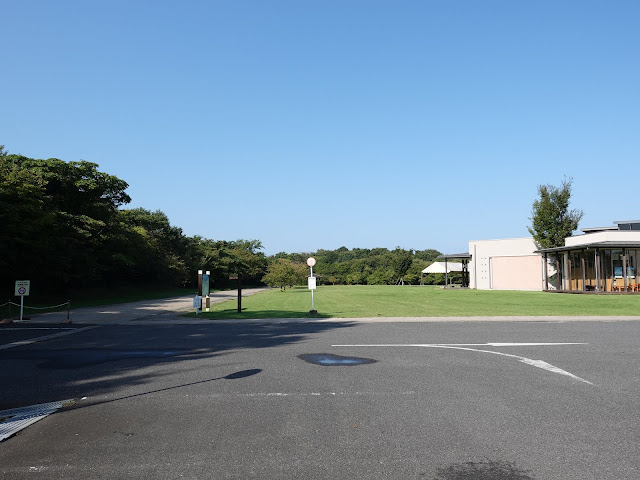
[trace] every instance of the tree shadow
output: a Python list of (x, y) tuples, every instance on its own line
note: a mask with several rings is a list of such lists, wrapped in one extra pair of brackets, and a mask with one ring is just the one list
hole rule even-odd
[[(218, 370), (220, 378), (244, 366), (236, 362), (230, 363), (219, 360), (231, 353), (247, 349), (261, 349), (290, 345), (303, 341), (316, 334), (331, 330), (352, 327), (354, 322), (315, 322), (311, 320), (302, 322), (216, 322), (194, 325), (165, 324), (161, 325), (110, 325), (38, 343), (0, 351), (0, 410), (70, 398), (109, 396), (119, 392), (140, 389), (150, 385), (185, 384), (184, 379), (210, 378), (212, 369)], [(181, 379), (175, 382), (170, 380), (177, 375)], [(172, 367), (180, 363), (178, 370)]]
[(148, 395), (155, 393), (163, 392), (191, 386), (208, 383), (220, 380), (233, 380), (240, 379), (255, 375), (263, 371), (260, 369), (248, 369), (234, 372), (225, 376), (191, 382), (153, 390), (135, 394), (99, 401), (81, 405), (74, 405), (68, 409), (78, 409), (92, 407), (98, 405), (115, 402)]

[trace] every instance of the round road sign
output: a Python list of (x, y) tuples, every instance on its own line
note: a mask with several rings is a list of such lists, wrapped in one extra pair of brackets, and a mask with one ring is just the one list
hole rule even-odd
[(26, 288), (22, 287), (21, 286), (18, 290), (18, 292), (20, 295), (24, 295), (26, 292)]
[(309, 257), (307, 260), (307, 265), (311, 267), (315, 266), (316, 262), (316, 259), (312, 257)]

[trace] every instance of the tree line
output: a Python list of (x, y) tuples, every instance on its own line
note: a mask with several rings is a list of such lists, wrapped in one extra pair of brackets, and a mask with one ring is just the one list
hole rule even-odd
[(240, 274), (244, 285), (263, 284), (282, 287), (305, 284), (309, 271), (305, 260), (312, 255), (317, 259), (316, 273), (320, 284), (380, 285), (397, 283), (401, 279), (407, 284), (443, 283), (443, 275), (422, 275), (421, 271), (441, 253), (435, 250), (375, 249), (345, 248), (299, 253), (280, 253), (267, 257), (259, 240), (216, 240), (197, 236), (187, 237), (179, 227), (171, 224), (166, 214), (161, 211), (142, 208), (126, 209), (132, 198), (125, 192), (129, 185), (123, 180), (100, 171), (97, 164), (85, 161), (69, 162), (54, 158), (36, 159), (9, 153), (0, 145), (0, 284), (5, 292), (12, 291), (15, 280), (29, 279), (38, 290), (50, 293), (69, 293), (90, 289), (107, 289), (130, 286), (163, 287), (195, 286), (197, 270), (210, 270), (211, 285), (217, 288), (232, 286), (228, 275)]
[(410, 284), (444, 284), (444, 274), (422, 274), (422, 271), (436, 259), (440, 252), (432, 249), (414, 251), (398, 247), (393, 250), (383, 248), (365, 249), (359, 248), (349, 249), (343, 246), (335, 250), (327, 250), (321, 249), (315, 252), (299, 253), (291, 253), (281, 252), (268, 258), (268, 273), (263, 279), (264, 283), (282, 288), (293, 285), (305, 284), (310, 271), (306, 264), (307, 258), (313, 257), (318, 261), (313, 270), (319, 284), (342, 285), (391, 285), (399, 283)]
[(108, 288), (130, 285), (159, 286), (195, 286), (197, 269), (210, 270), (213, 286), (225, 286), (230, 274), (241, 274), (247, 283), (259, 283), (266, 272), (267, 261), (259, 240), (241, 240), (229, 241), (185, 236), (181, 228), (172, 225), (163, 211), (140, 208), (130, 209), (123, 208), (132, 200), (126, 192), (128, 184), (115, 176), (99, 171), (97, 164), (85, 161), (67, 162), (55, 158), (35, 159), (9, 153), (0, 145), (0, 282), (5, 292), (12, 290), (15, 279), (28, 279), (43, 292), (72, 292), (94, 287)]

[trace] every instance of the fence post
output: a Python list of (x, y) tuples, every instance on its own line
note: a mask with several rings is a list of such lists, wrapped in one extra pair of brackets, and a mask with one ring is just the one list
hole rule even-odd
[(66, 320), (61, 323), (68, 323), (66, 324), (72, 323), (70, 319), (70, 300), (68, 300), (67, 303), (67, 313)]

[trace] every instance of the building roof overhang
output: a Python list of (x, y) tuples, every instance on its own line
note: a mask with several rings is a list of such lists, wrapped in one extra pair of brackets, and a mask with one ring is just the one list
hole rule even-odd
[(629, 248), (640, 249), (640, 241), (630, 241), (624, 242), (606, 241), (604, 242), (594, 242), (570, 246), (566, 246), (544, 249), (535, 250), (535, 253), (555, 253), (599, 248), (616, 249)]
[(469, 253), (463, 252), (464, 253), (452, 254), (442, 254), (437, 257), (439, 259), (449, 260), (450, 259), (469, 259), (473, 256)]
[(605, 227), (596, 227), (582, 228), (581, 231), (585, 233), (593, 233), (603, 231), (617, 231), (620, 229), (616, 226), (609, 226)]

